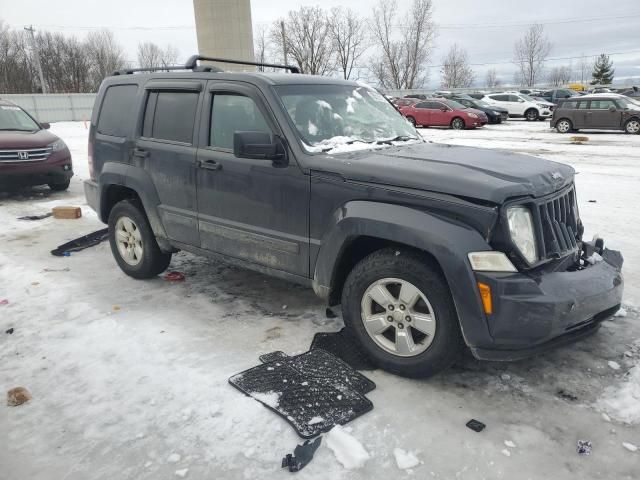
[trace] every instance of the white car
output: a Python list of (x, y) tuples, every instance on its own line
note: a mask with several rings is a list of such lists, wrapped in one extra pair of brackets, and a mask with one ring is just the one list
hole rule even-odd
[(488, 94), (484, 96), (482, 100), (492, 105), (499, 106), (507, 109), (510, 117), (524, 117), (527, 121), (542, 120), (551, 117), (552, 111), (549, 105), (535, 100), (527, 95), (516, 92), (504, 92), (502, 93)]

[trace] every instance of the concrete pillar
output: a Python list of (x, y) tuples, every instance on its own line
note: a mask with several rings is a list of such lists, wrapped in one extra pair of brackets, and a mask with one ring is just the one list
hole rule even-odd
[[(255, 57), (254, 52), (250, 0), (193, 0), (199, 52), (202, 55), (224, 58), (254, 61)], [(221, 69), (232, 71), (249, 71), (256, 69), (253, 67), (247, 67), (224, 64), (217, 64)]]

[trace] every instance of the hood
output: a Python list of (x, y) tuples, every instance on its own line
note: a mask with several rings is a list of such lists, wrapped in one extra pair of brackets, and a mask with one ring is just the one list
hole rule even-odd
[(56, 141), (58, 137), (47, 130), (42, 129), (34, 132), (28, 131), (0, 131), (0, 149), (24, 149), (44, 147)]
[(336, 155), (318, 155), (310, 157), (309, 166), (313, 170), (338, 174), (348, 180), (416, 189), (447, 194), (500, 204), (511, 197), (526, 196), (540, 197), (554, 192), (572, 183), (575, 172), (573, 168), (567, 165), (530, 156), (479, 148), (461, 147), (432, 143), (419, 143), (404, 146), (362, 151)]

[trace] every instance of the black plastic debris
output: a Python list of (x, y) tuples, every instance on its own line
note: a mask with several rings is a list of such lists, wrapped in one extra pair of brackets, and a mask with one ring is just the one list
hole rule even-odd
[(28, 216), (18, 217), (18, 220), (32, 221), (36, 221), (40, 220), (45, 219), (52, 216), (54, 214), (51, 212), (48, 213), (40, 215), (34, 215)]
[(480, 432), (486, 428), (485, 424), (477, 420), (473, 419), (472, 419), (466, 423), (466, 426), (472, 430), (476, 432)]
[(14, 328), (12, 327), (8, 329), (8, 331), (7, 329), (5, 333), (8, 334), (13, 334), (14, 332)]
[(356, 370), (373, 370), (377, 367), (360, 348), (357, 341), (350, 336), (347, 330), (344, 328), (338, 332), (324, 332), (316, 333), (312, 341), (311, 350), (320, 349), (327, 351), (341, 359)]
[(589, 203), (597, 203), (597, 201), (595, 200), (588, 200)]
[(51, 251), (51, 254), (55, 256), (68, 256), (72, 252), (77, 252), (96, 245), (108, 239), (108, 229), (105, 228), (78, 238), (59, 246), (55, 249)]
[(296, 431), (300, 437), (307, 439), (315, 437), (337, 425), (343, 425), (372, 409), (373, 405), (363, 394), (375, 388), (375, 384), (335, 356), (318, 349), (291, 358), (280, 352), (275, 352), (262, 357), (263, 360), (273, 360), (233, 376), (229, 380), (231, 385), (255, 399), (284, 418)]
[(282, 468), (288, 468), (289, 472), (296, 472), (302, 470), (313, 458), (315, 452), (321, 444), (321, 436), (312, 441), (307, 440), (301, 445), (297, 445), (292, 454), (287, 454), (282, 460)]
[(562, 398), (569, 401), (574, 402), (578, 400), (577, 396), (563, 389), (561, 389), (557, 391), (557, 395)]
[(590, 441), (582, 440), (578, 440), (577, 447), (577, 451), (580, 455), (584, 455), (586, 456), (590, 455), (592, 448), (592, 444)]

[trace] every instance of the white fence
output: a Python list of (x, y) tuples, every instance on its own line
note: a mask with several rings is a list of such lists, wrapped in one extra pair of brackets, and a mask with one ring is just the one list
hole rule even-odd
[(1, 94), (0, 98), (10, 101), (20, 106), (41, 122), (76, 121), (82, 121), (90, 119), (96, 93), (74, 93), (72, 94)]

